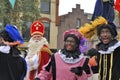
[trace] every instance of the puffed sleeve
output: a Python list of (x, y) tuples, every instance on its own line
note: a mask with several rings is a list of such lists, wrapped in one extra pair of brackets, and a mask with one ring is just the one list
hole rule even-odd
[(43, 66), (41, 71), (40, 72), (36, 77), (37, 78), (39, 78), (41, 80), (49, 80), (50, 79), (52, 75), (51, 66), (51, 59), (50, 59), (47, 64)]

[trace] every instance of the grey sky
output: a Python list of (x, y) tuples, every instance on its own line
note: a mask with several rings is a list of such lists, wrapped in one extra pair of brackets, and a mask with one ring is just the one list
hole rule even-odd
[(60, 1), (59, 6), (59, 15), (67, 14), (67, 13), (72, 11), (73, 10), (71, 9), (76, 7), (76, 4), (80, 4), (80, 8), (85, 10), (84, 11), (84, 12), (89, 13), (93, 13), (96, 0), (58, 0)]

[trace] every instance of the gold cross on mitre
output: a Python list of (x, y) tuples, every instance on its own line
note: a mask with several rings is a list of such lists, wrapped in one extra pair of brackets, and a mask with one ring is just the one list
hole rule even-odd
[(37, 22), (34, 26), (36, 27), (36, 30), (40, 29), (38, 28), (42, 26)]

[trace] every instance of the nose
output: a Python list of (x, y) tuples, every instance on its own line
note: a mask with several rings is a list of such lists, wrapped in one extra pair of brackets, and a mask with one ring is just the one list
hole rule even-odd
[(74, 42), (72, 41), (66, 41), (67, 44), (74, 44)]
[(105, 36), (108, 34), (106, 33), (102, 34)]

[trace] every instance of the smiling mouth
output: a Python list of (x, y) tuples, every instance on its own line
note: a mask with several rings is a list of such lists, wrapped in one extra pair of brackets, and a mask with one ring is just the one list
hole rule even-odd
[(67, 45), (66, 47), (68, 50), (72, 50), (72, 46), (71, 45)]
[(108, 43), (109, 41), (109, 39), (108, 38), (104, 38), (101, 40), (105, 43)]

